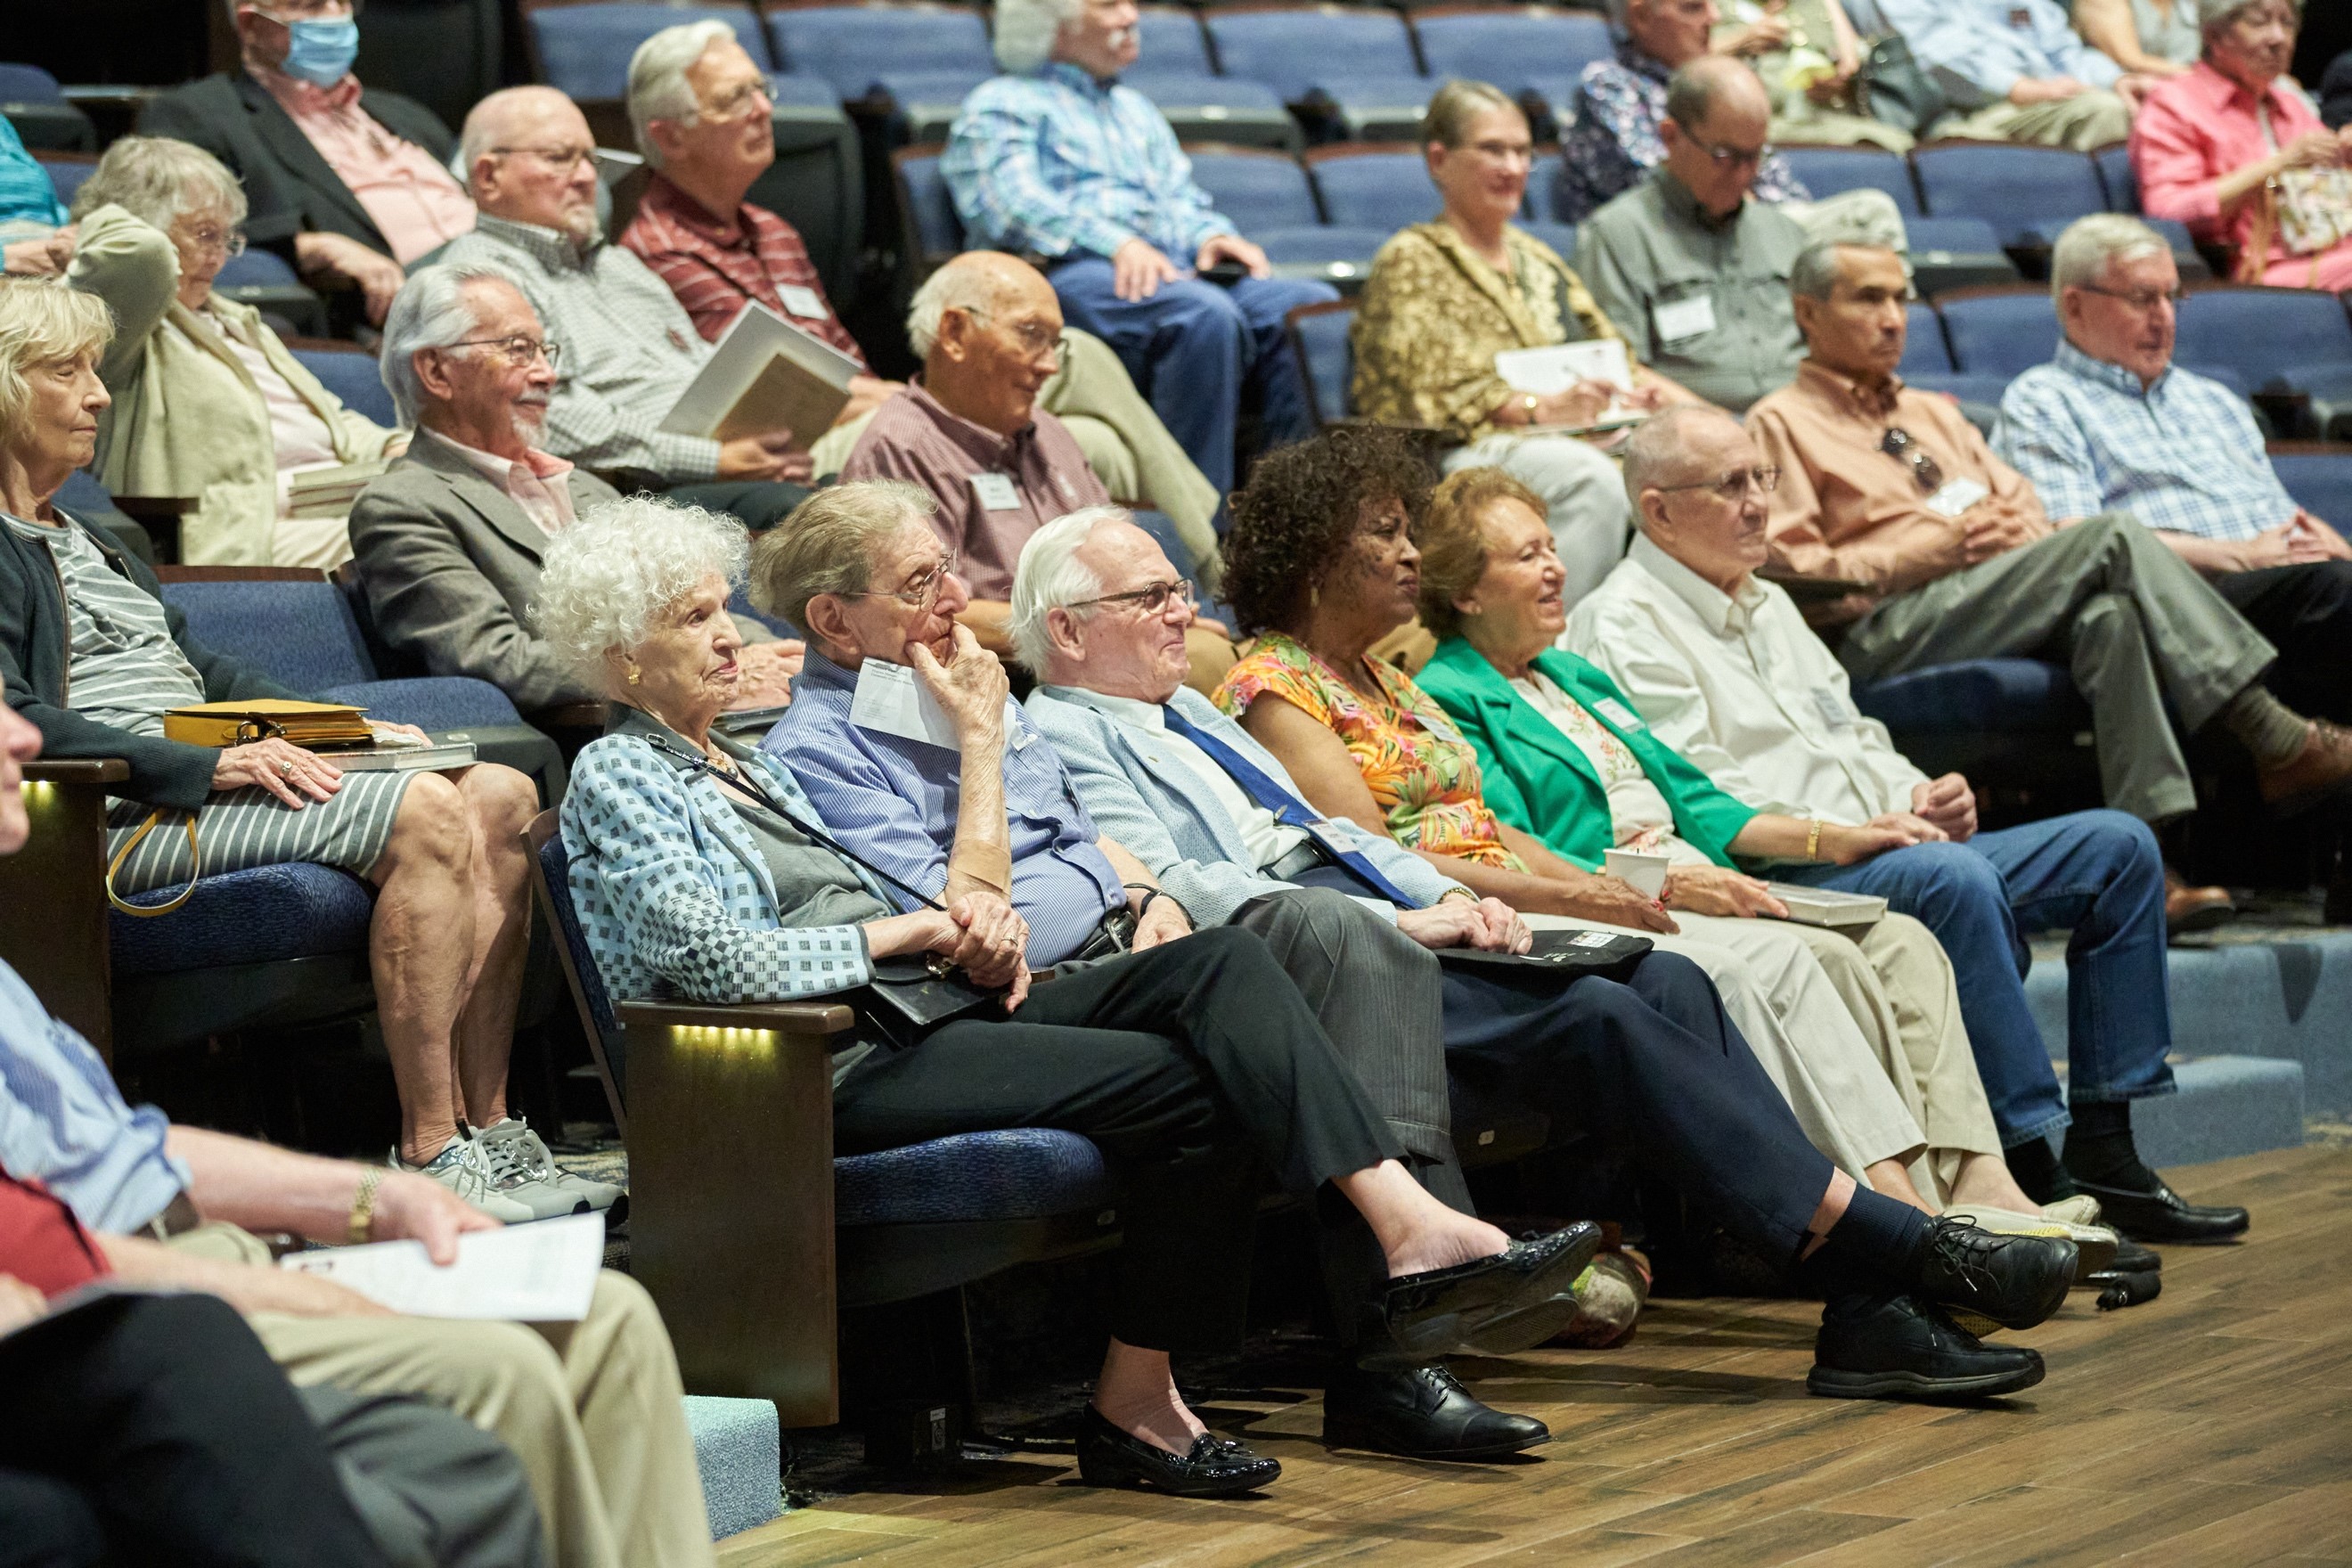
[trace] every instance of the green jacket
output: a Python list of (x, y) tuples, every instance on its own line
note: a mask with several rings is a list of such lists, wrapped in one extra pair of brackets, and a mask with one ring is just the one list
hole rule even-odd
[[(1486, 802), (1501, 820), (1536, 837), (1556, 854), (1585, 869), (1598, 871), (1613, 839), (1612, 821), (1602, 783), (1585, 752), (1527, 700), (1466, 640), (1456, 637), (1442, 643), (1416, 679), (1458, 725), (1480, 759)], [(1727, 846), (1758, 813), (1714, 785), (1707, 776), (1654, 737), (1630, 701), (1604, 672), (1575, 654), (1552, 649), (1538, 656), (1535, 666), (1631, 750), (1671, 808), (1676, 835), (1722, 866), (1734, 865)]]

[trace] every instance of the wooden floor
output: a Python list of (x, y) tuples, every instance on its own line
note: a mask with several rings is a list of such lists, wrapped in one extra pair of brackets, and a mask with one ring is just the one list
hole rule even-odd
[(2227, 1196), (2255, 1210), (2253, 1238), (2240, 1247), (2168, 1250), (2164, 1294), (2153, 1303), (2103, 1315), (2078, 1291), (2057, 1319), (2023, 1337), (2050, 1361), (2045, 1384), (1999, 1407), (1964, 1409), (1812, 1399), (1802, 1392), (1815, 1314), (1795, 1302), (1664, 1303), (1628, 1346), (1604, 1352), (1549, 1352), (1456, 1368), (1486, 1401), (1546, 1419), (1555, 1441), (1507, 1467), (1444, 1466), (1326, 1452), (1318, 1401), (1213, 1407), (1207, 1418), (1282, 1460), (1283, 1479), (1262, 1498), (1199, 1503), (1081, 1487), (1068, 1453), (1022, 1454), (927, 1490), (861, 1494), (804, 1509), (725, 1544), (725, 1568), (807, 1568), (851, 1562), (940, 1568), (982, 1564), (1423, 1565), (1805, 1564), (2352, 1563), (2352, 1150), (2309, 1147), (2173, 1173), (2190, 1195)]

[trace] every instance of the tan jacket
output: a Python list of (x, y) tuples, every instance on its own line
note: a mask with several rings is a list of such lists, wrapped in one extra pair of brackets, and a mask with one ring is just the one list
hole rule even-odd
[(268, 408), (257, 384), (221, 335), (224, 330), (257, 350), (333, 431), (336, 454), (344, 463), (378, 457), (394, 434), (345, 407), (302, 366), (252, 308), (215, 294), (207, 311), (194, 313), (177, 302), (178, 258), (169, 237), (120, 207), (109, 204), (82, 220), (68, 282), (106, 300), (116, 317), (117, 334), (100, 367), (114, 401), (100, 423), (94, 472), (110, 489), (128, 495), (188, 497), (197, 504), (182, 523), (182, 560), (188, 564), (269, 564), (278, 516), (278, 471)]

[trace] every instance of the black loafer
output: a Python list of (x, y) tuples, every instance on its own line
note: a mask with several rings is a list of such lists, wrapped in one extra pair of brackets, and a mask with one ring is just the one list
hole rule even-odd
[(2000, 1326), (2021, 1330), (2042, 1322), (2060, 1308), (2075, 1275), (2078, 1253), (2074, 1242), (2063, 1237), (1997, 1234), (1953, 1218), (1933, 1220), (1925, 1257), (1916, 1284), (1917, 1294), (1966, 1318), (1979, 1317)]
[(1513, 1242), (1504, 1252), (1461, 1265), (1404, 1276), (1389, 1281), (1382, 1308), (1387, 1332), (1397, 1354), (1409, 1363), (1419, 1364), (1447, 1354), (1511, 1355), (1557, 1335), (1574, 1314), (1573, 1282), (1599, 1250), (1602, 1233), (1591, 1222), (1578, 1222), (1550, 1234)]
[(1205, 1433), (1196, 1437), (1189, 1453), (1180, 1456), (1118, 1428), (1090, 1405), (1084, 1415), (1077, 1445), (1080, 1476), (1087, 1485), (1100, 1487), (1148, 1486), (1181, 1497), (1216, 1497), (1257, 1490), (1278, 1479), (1281, 1468), (1277, 1460), (1256, 1455), (1244, 1445)]
[(1548, 1426), (1535, 1418), (1496, 1411), (1479, 1401), (1441, 1363), (1407, 1368), (1349, 1368), (1332, 1378), (1325, 1395), (1324, 1442), (1330, 1447), (1365, 1449), (1414, 1458), (1472, 1460), (1504, 1457), (1550, 1440)]
[(2228, 1242), (2249, 1229), (2252, 1216), (2244, 1207), (2189, 1205), (2158, 1176), (2152, 1190), (2115, 1187), (2075, 1179), (2078, 1189), (2098, 1199), (2105, 1224), (2133, 1240), (2144, 1243), (2202, 1245)]
[(1930, 1403), (1973, 1400), (2016, 1393), (2042, 1382), (2046, 1373), (2040, 1353), (2024, 1347), (1987, 1345), (1958, 1326), (1941, 1310), (1906, 1293), (1833, 1300), (1824, 1310), (1816, 1346), (1816, 1362), (1806, 1379), (1809, 1392), (1825, 1397), (1906, 1399)]

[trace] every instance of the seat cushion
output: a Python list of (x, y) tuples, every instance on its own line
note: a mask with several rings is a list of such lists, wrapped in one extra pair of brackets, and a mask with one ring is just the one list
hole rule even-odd
[(522, 721), (511, 700), (494, 685), (467, 677), (425, 677), (398, 679), (361, 681), (328, 688), (317, 693), (320, 700), (352, 704), (367, 709), (370, 717), (383, 722), (413, 724), (429, 731), (446, 731), (471, 726), (516, 725)]
[[(110, 965), (117, 978), (365, 951), (374, 900), (367, 883), (341, 870), (310, 863), (291, 863), (204, 876), (189, 903), (169, 915), (139, 919), (110, 910)], [(169, 901), (180, 889), (174, 886), (130, 898), (133, 905), (151, 908)]]
[(1038, 1218), (1114, 1206), (1116, 1199), (1108, 1171), (1097, 1146), (1080, 1135), (1045, 1128), (960, 1134), (901, 1148), (835, 1159), (835, 1225), (842, 1226), (890, 1224), (944, 1223)]
[(1862, 711), (1896, 732), (2074, 731), (2089, 722), (2089, 712), (2065, 668), (2033, 658), (1989, 658), (1935, 666), (1855, 687), (1853, 696)]

